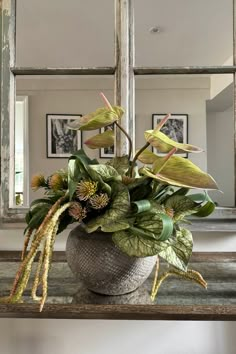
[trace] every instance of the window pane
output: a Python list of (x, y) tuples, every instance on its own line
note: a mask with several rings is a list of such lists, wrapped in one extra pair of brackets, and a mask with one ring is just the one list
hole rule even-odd
[(135, 22), (136, 62), (136, 66), (198, 66), (232, 65), (233, 45), (233, 1), (229, 0), (166, 0), (135, 0)]
[[(87, 154), (92, 158), (100, 158), (100, 151), (87, 148), (84, 143), (88, 138), (98, 133), (98, 131), (90, 131), (81, 133), (67, 129), (67, 123), (74, 120), (80, 115), (92, 112), (98, 108), (105, 106), (99, 94), (102, 91), (112, 103), (114, 92), (114, 80), (113, 76), (103, 77), (60, 76), (56, 77), (48, 76), (43, 77), (37, 76), (18, 76), (16, 80), (17, 95), (24, 95), (28, 96), (29, 106), (29, 132), (28, 136), (29, 148), (29, 174), (30, 178), (37, 173), (41, 173), (46, 176), (51, 175), (56, 170), (67, 167), (68, 156), (74, 151), (83, 147)], [(41, 195), (41, 192), (29, 192), (30, 201)], [(111, 151), (104, 151), (103, 158)], [(102, 158), (103, 164), (106, 159)]]
[(159, 119), (166, 113), (171, 113), (172, 115), (170, 122), (166, 124), (164, 132), (174, 140), (183, 141), (201, 147), (204, 151), (198, 154), (188, 154), (187, 158), (191, 160), (203, 170), (211, 174), (215, 179), (219, 187), (223, 193), (216, 191), (209, 193), (218, 206), (234, 206), (234, 129), (233, 106), (233, 75), (213, 75), (209, 76), (185, 75), (169, 76), (159, 76), (152, 78), (136, 78), (136, 148), (140, 148), (145, 143), (143, 131), (151, 129), (157, 124)]
[(65, 1), (59, 0), (43, 0), (39, 1), (35, 0), (17, 0), (16, 35), (16, 60), (17, 66), (30, 67), (67, 67), (112, 66), (114, 63), (113, 55), (114, 41), (114, 5), (113, 1), (107, 0), (101, 0), (98, 2), (91, 0), (69, 0)]

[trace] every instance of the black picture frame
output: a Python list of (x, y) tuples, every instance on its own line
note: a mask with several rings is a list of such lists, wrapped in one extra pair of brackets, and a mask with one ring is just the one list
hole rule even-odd
[[(115, 142), (114, 145), (108, 148), (103, 148), (99, 149), (99, 157), (102, 158), (114, 158), (115, 156)], [(114, 123), (112, 124), (107, 126), (99, 129), (99, 132), (100, 134), (106, 131), (107, 129), (111, 128), (115, 131), (116, 128)]]
[[(188, 114), (176, 114), (174, 112), (161, 129), (161, 132), (165, 133), (166, 135), (172, 139), (181, 143), (188, 143), (188, 128), (189, 130), (188, 123)], [(152, 129), (154, 129), (161, 120), (162, 119), (166, 116), (166, 113), (154, 113), (156, 114), (152, 114)], [(187, 158), (188, 157), (188, 153), (178, 153), (178, 151), (175, 155)], [(153, 152), (157, 152), (159, 156), (166, 155), (156, 151), (156, 150), (153, 146), (152, 150)]]
[(46, 116), (46, 128), (47, 150), (47, 158), (66, 158), (70, 157), (72, 153), (82, 148), (82, 132), (79, 130), (72, 130), (67, 127), (67, 124), (82, 116), (82, 114), (65, 114), (48, 113)]

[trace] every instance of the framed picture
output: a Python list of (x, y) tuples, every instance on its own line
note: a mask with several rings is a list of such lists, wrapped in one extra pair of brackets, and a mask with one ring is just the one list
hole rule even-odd
[(83, 115), (77, 114), (46, 114), (47, 126), (47, 158), (68, 158), (74, 152), (78, 150), (82, 147), (82, 136), (81, 131), (72, 130), (68, 128), (68, 123), (70, 123)]
[[(111, 158), (115, 157), (115, 145), (112, 146), (107, 148), (101, 148), (100, 151), (100, 158)], [(110, 128), (113, 128), (111, 129), (115, 130), (115, 126), (116, 125), (112, 124), (111, 125), (104, 127), (100, 129), (100, 134), (104, 132)]]
[[(188, 114), (172, 114), (165, 124), (160, 130), (170, 138), (180, 143), (188, 143)], [(152, 117), (152, 128), (154, 129), (157, 125), (166, 115), (167, 114), (153, 114)], [(186, 153), (178, 153), (177, 151), (176, 155), (184, 157), (186, 157), (189, 155)], [(155, 148), (154, 147), (152, 151), (157, 152)], [(159, 153), (157, 154), (161, 155), (165, 154)]]

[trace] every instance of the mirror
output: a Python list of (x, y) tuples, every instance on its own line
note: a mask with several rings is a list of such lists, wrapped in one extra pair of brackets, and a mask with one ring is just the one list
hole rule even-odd
[[(94, 135), (94, 131), (78, 134), (74, 131), (67, 129), (66, 125), (69, 120), (73, 120), (79, 115), (87, 113), (94, 110), (103, 105), (99, 95), (102, 90), (112, 103), (114, 99), (114, 77), (94, 77), (64, 76), (53, 77), (51, 76), (20, 76), (16, 78), (16, 90), (17, 96), (22, 95), (27, 96), (29, 104), (28, 132), (27, 141), (29, 145), (29, 176), (24, 173), (24, 180), (27, 185), (27, 190), (29, 194), (29, 203), (38, 196), (41, 196), (41, 191), (33, 192), (30, 188), (30, 181), (32, 176), (38, 173), (48, 176), (56, 170), (67, 167), (68, 156), (73, 152), (73, 149), (79, 149), (83, 141), (86, 141), (90, 136)], [(85, 147), (86, 152), (93, 158), (100, 158), (99, 150), (91, 150)], [(107, 161), (106, 156), (109, 156), (109, 151), (102, 151), (102, 162)], [(16, 114), (15, 123), (15, 131), (17, 131), (18, 114)], [(23, 144), (23, 134), (19, 143)], [(58, 144), (53, 148), (52, 143)], [(19, 134), (16, 134), (17, 139)]]
[(172, 116), (167, 125), (163, 127), (164, 131), (167, 135), (180, 142), (187, 142), (200, 147), (205, 151), (199, 154), (190, 154), (184, 157), (188, 158), (203, 170), (208, 172), (215, 178), (222, 193), (216, 191), (209, 193), (218, 207), (232, 207), (235, 205), (234, 196), (234, 126), (233, 103), (233, 75), (178, 75), (172, 76), (170, 75), (166, 76), (160, 76), (141, 78), (136, 78), (136, 148), (141, 147), (144, 143), (143, 131), (150, 129), (157, 124), (157, 120), (161, 118), (166, 114), (170, 112)]
[[(96, 6), (92, 0), (61, 2), (52, 1), (18, 0), (16, 12), (16, 63), (13, 58), (9, 65), (9, 57), (4, 57), (4, 66), (8, 60), (5, 80), (10, 88), (4, 91), (4, 104), (7, 108), (2, 117), (2, 130), (8, 136), (5, 140), (8, 150), (2, 150), (6, 166), (2, 180), (7, 186), (3, 196), (6, 215), (13, 218), (15, 214), (24, 215), (15, 208), (25, 208), (36, 195), (29, 191), (30, 177), (39, 171), (46, 175), (66, 165), (67, 156), (49, 156), (50, 152), (57, 155), (58, 143), (66, 121), (73, 120), (76, 116), (93, 110), (102, 105), (98, 93), (102, 90), (112, 102), (114, 95), (114, 78), (106, 76), (72, 76), (60, 75), (46, 76), (42, 69), (46, 67), (63, 68), (86, 67), (114, 65), (114, 3), (108, 0), (102, 0)], [(213, 175), (224, 193), (211, 193), (212, 197), (219, 207), (235, 207), (235, 188), (234, 184), (235, 166), (233, 91), (233, 74), (216, 74), (214, 75), (178, 75), (136, 76), (136, 144), (138, 148), (143, 140), (143, 130), (152, 128), (153, 119), (159, 119), (161, 114), (170, 112), (176, 116), (171, 122), (183, 130), (182, 139), (188, 139), (190, 143), (198, 145), (204, 149), (204, 154), (185, 157), (192, 159), (199, 167)], [(135, 22), (136, 66), (158, 66), (183, 67), (187, 71), (189, 66), (218, 66), (217, 70), (233, 64), (233, 0), (185, 1), (147, 0), (143, 12), (143, 1), (138, 0), (134, 2)], [(22, 97), (26, 97), (28, 101), (28, 121), (23, 130), (20, 115), (27, 121), (20, 103), (16, 102), (16, 114), (14, 118), (14, 76), (16, 72), (22, 75), (15, 77), (17, 101)], [(86, 133), (81, 136), (68, 135), (69, 146), (73, 147), (94, 133)], [(90, 155), (105, 160), (112, 155), (114, 151), (89, 151)], [(30, 66), (37, 71), (38, 76), (23, 76), (22, 68)], [(13, 33), (9, 29), (11, 36), (4, 36), (4, 48), (8, 48)], [(8, 53), (11, 59), (14, 52), (14, 43)], [(18, 71), (8, 70), (10, 65), (18, 67)], [(127, 82), (121, 71), (120, 75), (126, 86)], [(236, 68), (225, 68), (234, 74)], [(160, 27), (150, 33), (149, 29), (156, 26)], [(17, 158), (11, 159), (14, 151)], [(9, 188), (9, 179), (14, 188)], [(29, 147), (27, 157), (27, 143)]]

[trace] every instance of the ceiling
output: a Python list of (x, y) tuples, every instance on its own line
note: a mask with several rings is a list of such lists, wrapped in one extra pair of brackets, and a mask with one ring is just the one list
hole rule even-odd
[[(66, 0), (17, 0), (17, 66), (77, 67), (82, 66), (100, 66), (113, 65), (114, 40), (114, 2), (110, 0)], [(135, 0), (135, 26), (136, 66), (165, 66), (222, 65), (233, 53), (232, 36), (232, 0)], [(149, 28), (156, 25), (160, 26), (160, 34), (149, 34)]]

